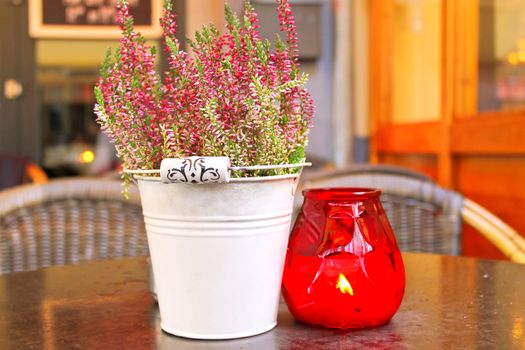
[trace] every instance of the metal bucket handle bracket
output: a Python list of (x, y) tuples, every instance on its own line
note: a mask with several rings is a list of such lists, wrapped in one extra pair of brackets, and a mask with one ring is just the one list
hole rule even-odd
[[(231, 181), (230, 172), (232, 171), (245, 170), (243, 171), (265, 170), (289, 168), (301, 168), (305, 166), (311, 166), (311, 163), (306, 162), (295, 164), (263, 165), (247, 166), (238, 166), (234, 167), (230, 166), (230, 159), (227, 157), (205, 157), (193, 156), (185, 158), (166, 158), (162, 160), (160, 169), (146, 170), (136, 170), (124, 169), (124, 172), (135, 175), (152, 175), (159, 174), (163, 183), (189, 183), (194, 184), (217, 183), (226, 183)], [(295, 192), (297, 185), (297, 181), (292, 191)]]

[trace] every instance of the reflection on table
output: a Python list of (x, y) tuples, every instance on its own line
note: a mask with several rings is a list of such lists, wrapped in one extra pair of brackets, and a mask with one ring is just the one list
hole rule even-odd
[(476, 348), (525, 349), (525, 266), (504, 262), (455, 257), (406, 253), (404, 257), (407, 274), (407, 289), (401, 308), (389, 324), (375, 329), (343, 331), (308, 327), (297, 322), (292, 318), (284, 304), (280, 306), (277, 328), (259, 336), (229, 341), (197, 341), (171, 336), (161, 331), (158, 310), (149, 293), (147, 285), (147, 264), (145, 259), (137, 258), (49, 268), (33, 272), (17, 273), (0, 276), (0, 349), (118, 349), (344, 349), (361, 347), (397, 349), (412, 348), (438, 349), (447, 348)]

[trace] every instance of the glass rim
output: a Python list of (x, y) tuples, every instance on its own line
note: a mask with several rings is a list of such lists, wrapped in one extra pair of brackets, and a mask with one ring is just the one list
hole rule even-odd
[(337, 199), (369, 199), (379, 197), (382, 191), (376, 188), (360, 187), (322, 187), (320, 188), (312, 188), (303, 190), (302, 193), (305, 198), (326, 199), (324, 200)]

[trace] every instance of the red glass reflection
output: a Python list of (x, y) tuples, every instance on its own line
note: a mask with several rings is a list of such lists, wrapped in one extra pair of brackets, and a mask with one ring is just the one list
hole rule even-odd
[(283, 295), (291, 313), (300, 321), (313, 325), (340, 328), (357, 328), (378, 326), (388, 322), (400, 306), (405, 288), (405, 274), (402, 259), (392, 230), (379, 200), (380, 191), (372, 189), (354, 188), (311, 189), (304, 192), (305, 201), (298, 217), (290, 238), (283, 277)]

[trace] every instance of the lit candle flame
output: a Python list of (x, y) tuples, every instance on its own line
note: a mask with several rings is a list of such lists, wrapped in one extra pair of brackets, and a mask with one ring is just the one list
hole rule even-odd
[(339, 275), (339, 277), (336, 286), (343, 294), (347, 293), (353, 296), (354, 293), (352, 287), (349, 282), (346, 278), (341, 272)]

